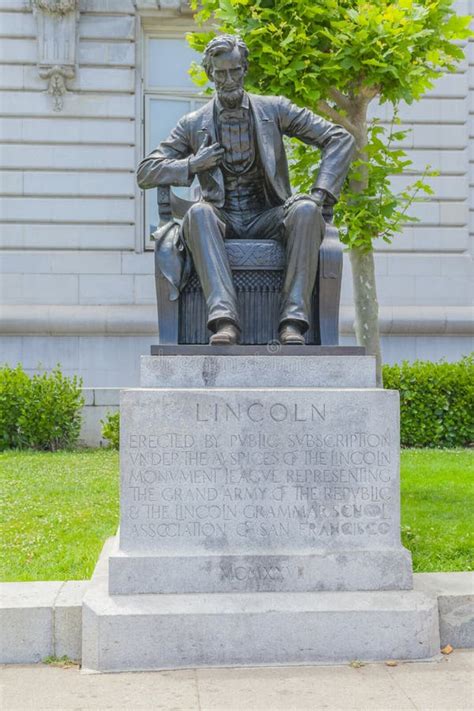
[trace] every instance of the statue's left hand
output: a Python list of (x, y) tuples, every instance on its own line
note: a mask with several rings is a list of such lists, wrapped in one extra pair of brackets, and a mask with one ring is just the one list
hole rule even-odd
[(321, 209), (326, 199), (327, 194), (325, 190), (321, 189), (316, 189), (309, 194), (311, 195), (300, 193), (295, 194), (288, 198), (283, 206), (287, 209), (296, 202), (303, 200), (311, 200), (316, 203)]

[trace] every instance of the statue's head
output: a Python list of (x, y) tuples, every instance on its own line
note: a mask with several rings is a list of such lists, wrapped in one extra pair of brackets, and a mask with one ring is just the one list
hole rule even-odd
[(210, 41), (205, 49), (203, 59), (203, 67), (209, 79), (214, 83), (218, 95), (223, 105), (232, 108), (240, 105), (243, 93), (244, 79), (248, 66), (248, 48), (240, 37), (226, 34), (217, 36)]

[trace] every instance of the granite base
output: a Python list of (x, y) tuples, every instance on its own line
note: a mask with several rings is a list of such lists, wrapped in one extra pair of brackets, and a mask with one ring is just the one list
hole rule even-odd
[(110, 556), (109, 573), (109, 594), (175, 593), (260, 592), (284, 592), (395, 590), (408, 590), (412, 588), (412, 574), (411, 555), (405, 548), (381, 550), (365, 549), (331, 552), (323, 551), (305, 555), (227, 555), (163, 556), (125, 553), (117, 548)]
[(284, 593), (238, 593), (163, 595), (108, 595), (108, 566), (110, 550), (104, 550), (83, 604), (83, 669), (105, 672), (110, 671), (154, 670), (212, 666), (260, 666), (349, 662), (355, 659), (363, 661), (394, 659), (416, 660), (433, 658), (439, 651), (437, 599), (415, 591)]
[(289, 355), (280, 350), (272, 353), (267, 350), (262, 353), (250, 351), (245, 353), (226, 353), (224, 348), (218, 349), (217, 354), (211, 347), (208, 352), (175, 354), (164, 352), (159, 355), (142, 356), (140, 366), (140, 386), (147, 388), (174, 388), (252, 387), (257, 384), (261, 387), (279, 388), (283, 387), (364, 388), (372, 388), (376, 386), (376, 376), (375, 357), (355, 354), (349, 356), (344, 354), (328, 355), (323, 352), (317, 354), (300, 347), (294, 347), (298, 351)]

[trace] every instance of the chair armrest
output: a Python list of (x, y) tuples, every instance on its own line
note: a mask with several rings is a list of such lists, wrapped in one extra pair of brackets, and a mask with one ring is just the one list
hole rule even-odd
[(332, 223), (334, 214), (334, 204), (325, 204), (322, 208), (322, 214), (324, 219), (327, 224)]
[(169, 186), (157, 186), (157, 197), (158, 211), (160, 226), (168, 222), (172, 219), (171, 198), (171, 190)]
[(343, 252), (344, 247), (339, 239), (339, 233), (337, 229), (333, 224), (329, 223), (326, 227), (325, 235), (320, 248), (320, 277), (323, 279), (341, 279), (342, 272)]

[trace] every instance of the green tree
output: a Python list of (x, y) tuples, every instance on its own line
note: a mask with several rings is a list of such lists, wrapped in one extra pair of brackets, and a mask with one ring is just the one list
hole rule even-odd
[[(206, 30), (188, 35), (191, 46), (200, 51), (216, 32), (238, 33), (249, 46), (251, 62), (247, 79), (247, 88), (257, 93), (282, 95), (325, 116), (349, 130), (355, 136), (357, 151), (346, 188), (336, 210), (336, 223), (345, 227), (340, 236), (349, 249), (352, 270), (356, 316), (355, 328), (358, 342), (377, 357), (379, 385), (381, 381), (381, 361), (373, 248), (374, 240), (381, 237), (389, 243), (403, 223), (414, 219), (407, 215), (410, 204), (422, 194), (432, 192), (422, 177), (398, 194), (391, 189), (390, 176), (402, 173), (411, 163), (402, 149), (395, 145), (407, 132), (396, 130), (396, 117), (390, 129), (368, 119), (368, 106), (374, 100), (392, 105), (395, 117), (401, 100), (410, 103), (420, 98), (443, 72), (453, 71), (463, 56), (463, 49), (457, 42), (469, 36), (469, 17), (455, 16), (452, 0), (429, 0), (425, 2), (377, 0), (368, 2), (351, 0), (200, 0), (196, 20)], [(292, 174), (294, 185), (300, 192), (308, 189), (317, 161), (316, 150), (299, 144), (293, 147)], [(205, 84), (204, 73), (195, 66), (193, 74), (198, 84)]]

